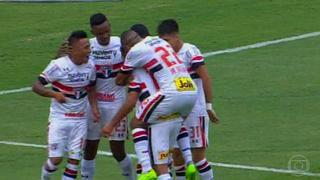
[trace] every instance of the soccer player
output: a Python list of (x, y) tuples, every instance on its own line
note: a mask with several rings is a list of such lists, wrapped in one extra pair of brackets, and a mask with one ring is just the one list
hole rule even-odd
[[(188, 130), (190, 137), (190, 141), (193, 157), (193, 161), (195, 162), (202, 180), (209, 180), (213, 179), (213, 173), (211, 168), (205, 157), (205, 151), (208, 144), (208, 125), (209, 119), (215, 123), (220, 122), (212, 107), (212, 94), (210, 77), (204, 63), (204, 59), (198, 48), (194, 45), (188, 43), (184, 43), (180, 37), (178, 23), (173, 19), (162, 20), (157, 29), (159, 36), (170, 44), (188, 69), (191, 76), (197, 85), (198, 89), (198, 97), (195, 105), (192, 110), (192, 111), (184, 123)], [(177, 180), (184, 179), (185, 172), (183, 158), (177, 158), (181, 161), (175, 161)], [(175, 152), (176, 158), (179, 157), (179, 153)]]
[[(83, 143), (86, 135), (87, 123), (86, 117), (87, 115), (87, 103), (89, 99), (93, 114), (93, 121), (98, 122), (100, 116), (95, 97), (95, 90), (94, 88), (96, 76), (94, 67), (88, 62), (88, 56), (90, 52), (90, 48), (86, 33), (82, 31), (73, 31), (68, 39), (69, 45), (72, 49), (68, 56), (65, 56), (51, 61), (44, 71), (40, 75), (33, 85), (32, 90), (39, 95), (42, 96), (51, 98), (51, 104), (49, 117), (48, 136), (48, 158), (42, 168), (41, 180), (48, 180), (53, 172), (57, 170), (58, 166), (61, 162), (64, 155), (65, 149), (67, 149), (68, 156), (68, 160), (62, 179), (67, 180), (76, 179), (79, 161), (81, 157)], [(51, 90), (44, 87), (48, 83), (52, 84), (52, 88)]]
[[(91, 120), (93, 116), (89, 117), (89, 124), (84, 155), (81, 166), (82, 166), (82, 180), (92, 180), (94, 175), (95, 165), (95, 159), (101, 135), (101, 129), (106, 123), (110, 121), (125, 101), (126, 97), (126, 87), (116, 85), (115, 78), (123, 63), (120, 47), (121, 45), (119, 37), (111, 36), (111, 26), (107, 18), (104, 14), (98, 13), (90, 17), (91, 32), (96, 37), (90, 39), (91, 53), (89, 59), (91, 63), (93, 63), (96, 68), (97, 74), (97, 84), (96, 82), (98, 107), (101, 114), (101, 119), (100, 123), (93, 123)], [(120, 122), (113, 130), (111, 136), (109, 136), (109, 143), (113, 157), (117, 160), (122, 171), (122, 175), (126, 177), (127, 180), (134, 180), (133, 170), (130, 157), (125, 153), (125, 141), (127, 138), (128, 127), (127, 126), (127, 117), (123, 117)]]
[[(186, 117), (192, 109), (196, 99), (196, 87), (185, 67), (175, 53), (169, 44), (160, 38), (147, 36), (143, 40), (138, 34), (131, 30), (124, 32), (121, 36), (121, 42), (123, 50), (126, 55), (125, 62), (121, 69), (121, 73), (117, 75), (116, 83), (120, 85), (127, 85), (132, 73), (138, 70), (145, 70), (153, 80), (153, 83), (157, 90), (157, 93), (151, 95), (143, 101), (136, 111), (136, 115), (135, 119), (142, 121), (149, 124), (157, 129), (149, 134), (150, 138), (156, 136), (155, 140), (159, 143), (152, 142), (151, 145), (152, 148), (159, 148), (151, 153), (154, 157), (155, 153), (159, 153), (154, 163), (154, 167), (160, 179), (170, 179), (167, 165), (164, 161), (168, 162), (166, 150), (161, 151), (162, 145), (165, 149), (169, 149), (165, 143), (169, 142), (170, 135), (180, 130), (181, 122), (177, 119), (166, 122), (162, 119), (175, 119), (171, 117)], [(148, 153), (148, 149), (141, 149), (135, 145), (136, 152), (144, 172), (141, 177), (148, 174), (152, 168), (145, 157)], [(104, 127), (103, 131), (106, 135), (110, 135), (110, 132), (123, 116), (131, 111), (124, 105), (111, 122)], [(142, 132), (138, 134), (146, 134)]]

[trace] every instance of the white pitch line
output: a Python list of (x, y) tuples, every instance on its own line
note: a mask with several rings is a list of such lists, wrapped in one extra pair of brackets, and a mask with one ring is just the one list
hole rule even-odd
[[(254, 166), (242, 165), (236, 164), (218, 163), (214, 162), (210, 162), (209, 161), (210, 165), (215, 166), (222, 167), (239, 169), (250, 170), (261, 171), (277, 173), (289, 174), (296, 175), (311, 176), (316, 177), (320, 177), (320, 173), (314, 173), (303, 171), (299, 171), (283, 169), (279, 169), (266, 167)], [(34, 144), (24, 143), (15, 142), (7, 141), (0, 141), (0, 144), (12, 145), (17, 146), (31, 147), (40, 148), (47, 148), (47, 146), (45, 145)], [(98, 154), (101, 155), (112, 156), (112, 154), (111, 152), (103, 151), (98, 151)], [(137, 158), (135, 154), (128, 154), (133, 158)]]
[[(259, 48), (275, 44), (277, 44), (292, 41), (308, 38), (313, 37), (319, 36), (320, 34), (319, 30), (318, 32), (313, 32), (295, 36), (285, 38), (274, 40), (256, 43), (254, 44), (242, 46), (234, 48), (230, 48), (228, 49), (210, 52), (204, 53), (204, 57), (208, 57), (218, 55), (232, 53), (243, 51), (245, 50)], [(4, 90), (0, 91), (0, 95), (3, 95), (8, 94), (22, 92), (29, 91), (32, 89), (29, 87), (25, 87), (23, 88), (8, 90)]]

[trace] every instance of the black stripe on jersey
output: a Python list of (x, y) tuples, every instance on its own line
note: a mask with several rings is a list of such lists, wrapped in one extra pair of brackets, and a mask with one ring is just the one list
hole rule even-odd
[(139, 93), (141, 92), (141, 90), (138, 86), (137, 88), (128, 88), (128, 93), (133, 91)]
[(196, 70), (197, 68), (203, 65), (205, 65), (204, 61), (200, 62), (196, 62), (191, 64), (191, 68), (192, 70)]
[(141, 102), (150, 96), (150, 93), (147, 91), (143, 92), (139, 97), (139, 101)]
[(201, 77), (196, 73), (194, 73), (190, 74), (190, 75), (192, 79), (197, 79)]
[(39, 76), (38, 78), (39, 82), (43, 85), (47, 85), (48, 84), (47, 80), (43, 77)]
[(163, 69), (163, 66), (160, 64), (157, 65), (149, 70), (151, 72), (149, 73), (154, 73), (159, 71)]
[(155, 109), (162, 101), (165, 97), (164, 95), (161, 95), (160, 99), (155, 102), (155, 103), (147, 113), (144, 119), (144, 122), (147, 122), (151, 115)]
[[(69, 98), (76, 99), (81, 99), (87, 96), (87, 92), (82, 92), (79, 97), (78, 97), (74, 95), (69, 94), (65, 94), (63, 93), (64, 96)], [(54, 87), (52, 87), (52, 90), (56, 92), (62, 92), (60, 90)]]

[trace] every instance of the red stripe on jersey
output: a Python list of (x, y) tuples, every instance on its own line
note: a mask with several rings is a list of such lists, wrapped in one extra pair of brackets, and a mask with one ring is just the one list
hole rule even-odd
[(153, 82), (156, 89), (157, 90), (161, 89), (160, 88), (160, 87), (155, 77), (154, 78), (154, 74), (150, 74), (150, 76)]
[(141, 83), (138, 83), (133, 81), (129, 83), (129, 87), (132, 86), (136, 87), (137, 86), (141, 86)]
[(122, 63), (114, 64), (112, 67), (113, 70), (120, 69), (122, 67), (123, 63), (124, 62), (120, 62)]
[(133, 67), (127, 66), (123, 64), (121, 67), (121, 70), (124, 71), (129, 71), (133, 70)]
[(148, 87), (146, 85), (145, 83), (141, 83), (140, 86), (140, 87), (142, 90)]
[(64, 85), (63, 84), (56, 81), (57, 82), (52, 82), (52, 85), (56, 87), (61, 90), (69, 92), (73, 92), (75, 90), (73, 89), (75, 88)]
[(152, 60), (143, 66), (143, 69), (144, 67), (147, 71), (148, 70), (154, 65), (159, 62), (155, 59), (152, 59)]
[(196, 56), (192, 58), (192, 61), (200, 61), (204, 59), (203, 56)]

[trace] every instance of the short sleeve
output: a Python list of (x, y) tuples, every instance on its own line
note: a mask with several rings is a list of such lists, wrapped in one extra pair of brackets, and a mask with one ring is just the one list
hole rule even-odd
[(62, 72), (60, 68), (55, 62), (56, 61), (51, 61), (50, 63), (40, 75), (40, 77), (44, 78), (48, 83), (52, 83), (52, 82), (56, 81), (61, 78), (63, 73)]
[(204, 65), (204, 58), (200, 51), (197, 47), (194, 46), (187, 51), (187, 56), (189, 60), (190, 58), (190, 63), (191, 69), (195, 70), (196, 69), (202, 65)]
[(132, 72), (135, 68), (139, 68), (142, 67), (151, 60), (153, 59), (152, 54), (153, 56), (153, 52), (149, 52), (151, 51), (147, 48), (143, 48), (143, 47), (140, 49), (136, 48), (132, 50), (129, 51), (125, 59), (123, 66), (121, 67), (121, 71), (124, 72)]

